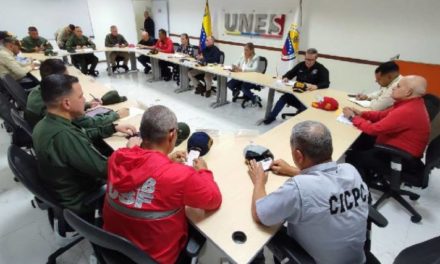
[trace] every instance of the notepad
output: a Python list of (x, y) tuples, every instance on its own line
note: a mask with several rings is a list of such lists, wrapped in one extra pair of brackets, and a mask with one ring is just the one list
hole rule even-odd
[(341, 113), (337, 118), (336, 120), (340, 122), (348, 125), (352, 125), (352, 122)]
[(363, 107), (368, 108), (371, 106), (371, 101), (365, 100), (358, 100), (354, 98), (346, 98), (350, 101)]
[(296, 81), (290, 81), (292, 80), (285, 82), (283, 80), (279, 79), (275, 81), (278, 83), (276, 84), (283, 84), (289, 86), (294, 86), (295, 82)]
[(233, 67), (232, 65), (224, 65), (223, 68), (224, 70), (228, 70), (230, 71), (234, 68)]

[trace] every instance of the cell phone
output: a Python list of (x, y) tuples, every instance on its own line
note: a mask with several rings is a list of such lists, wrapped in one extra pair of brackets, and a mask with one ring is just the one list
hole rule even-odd
[(346, 96), (351, 97), (356, 97), (358, 95), (354, 94), (349, 94)]
[(264, 171), (269, 171), (271, 166), (273, 162), (273, 159), (269, 157), (267, 158), (265, 158), (265, 159), (258, 162), (259, 163), (262, 165)]
[(190, 151), (187, 156), (187, 160), (185, 164), (192, 167), (194, 163), (194, 160), (198, 158), (200, 155), (200, 151), (196, 150), (190, 150)]

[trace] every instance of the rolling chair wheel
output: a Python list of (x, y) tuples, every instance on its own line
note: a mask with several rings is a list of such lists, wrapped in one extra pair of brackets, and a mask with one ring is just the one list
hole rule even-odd
[(421, 221), (422, 217), (420, 216), (411, 216), (411, 220), (413, 223), (417, 223)]
[(414, 201), (418, 200), (420, 196), (418, 195), (412, 195), (408, 197), (410, 198), (410, 200)]

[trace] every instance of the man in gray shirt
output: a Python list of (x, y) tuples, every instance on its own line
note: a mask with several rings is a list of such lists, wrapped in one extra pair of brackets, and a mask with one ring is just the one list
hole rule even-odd
[(271, 167), (272, 172), (276, 174), (291, 177), (278, 190), (266, 195), (265, 185), (269, 174), (263, 171), (262, 165), (253, 160), (249, 164), (249, 171), (254, 187), (252, 202), (252, 213), (254, 220), (267, 226), (279, 225), (287, 221), (287, 235), (293, 238), (312, 256), (316, 263), (335, 264), (353, 264), (366, 262), (363, 249), (366, 237), (366, 228), (368, 212), (368, 188), (355, 168), (348, 164), (338, 164), (331, 159), (333, 149), (330, 131), (322, 123), (311, 121), (305, 121), (293, 126), (290, 142), (294, 162), (296, 167), (291, 166), (282, 160), (275, 161)]

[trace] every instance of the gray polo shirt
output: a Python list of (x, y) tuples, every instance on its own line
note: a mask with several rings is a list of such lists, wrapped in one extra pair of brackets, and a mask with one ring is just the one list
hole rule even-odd
[(363, 249), (366, 237), (366, 223), (368, 215), (368, 187), (362, 180), (357, 170), (350, 164), (338, 164), (334, 162), (327, 163), (319, 164), (304, 170), (298, 175), (289, 179), (276, 191), (257, 201), (256, 208), (259, 219), (265, 225), (269, 226), (282, 223), (287, 221), (287, 229), (288, 235), (294, 238), (314, 259), (316, 263), (335, 264), (348, 264), (365, 263), (365, 257)]

